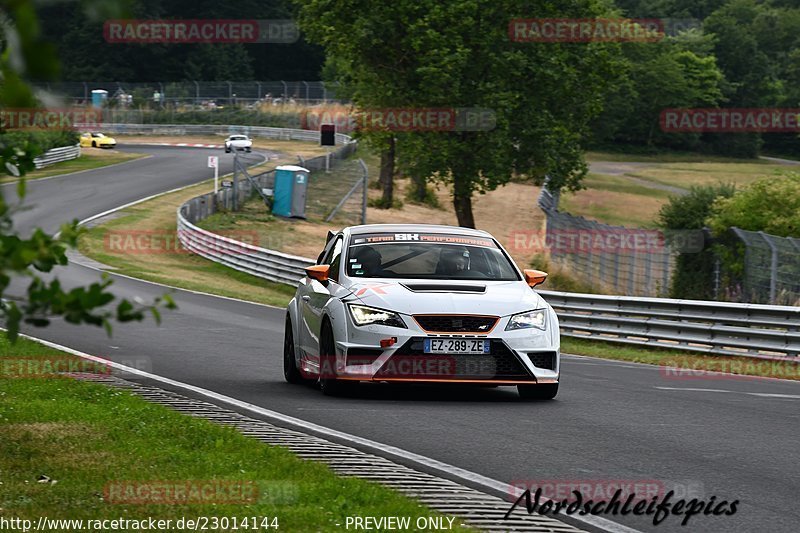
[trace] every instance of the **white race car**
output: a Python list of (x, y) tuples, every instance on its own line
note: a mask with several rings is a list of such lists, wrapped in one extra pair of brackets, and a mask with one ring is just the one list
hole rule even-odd
[(448, 226), (379, 224), (350, 227), (331, 234), (315, 265), (308, 269), (287, 309), (284, 345), (284, 376), (289, 383), (316, 381), (326, 395), (341, 394), (361, 381), (452, 383), (517, 386), (520, 396), (527, 399), (551, 399), (558, 394), (560, 355), (559, 322), (552, 308), (531, 288), (545, 281), (547, 274), (537, 270), (519, 270), (499, 243), (488, 232)]
[(230, 153), (233, 150), (242, 150), (247, 152), (251, 152), (252, 148), (252, 141), (247, 135), (239, 134), (235, 134), (229, 136), (225, 141), (225, 149), (226, 153)]

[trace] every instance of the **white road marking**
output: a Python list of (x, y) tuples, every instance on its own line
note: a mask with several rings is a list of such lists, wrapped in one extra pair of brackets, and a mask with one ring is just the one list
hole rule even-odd
[(668, 387), (665, 387), (657, 386), (654, 388), (661, 390), (687, 391), (700, 392), (710, 392), (729, 393), (733, 393), (737, 391), (734, 391), (719, 389), (695, 388)]
[(745, 393), (750, 395), (764, 397), (782, 398), (793, 399), (800, 399), (800, 395), (781, 394), (775, 393)]
[(657, 385), (656, 389), (663, 390), (678, 391), (701, 392), (708, 392), (729, 393), (771, 398), (792, 399), (800, 399), (800, 395), (773, 393), (746, 392), (744, 391), (735, 391), (719, 389), (691, 388), (667, 387), (658, 387)]

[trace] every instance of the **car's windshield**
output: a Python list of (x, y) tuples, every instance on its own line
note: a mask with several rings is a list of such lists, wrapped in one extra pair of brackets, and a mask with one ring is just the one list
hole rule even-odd
[(346, 274), (351, 277), (364, 278), (456, 279), (509, 281), (520, 279), (511, 262), (491, 238), (444, 234), (433, 234), (411, 233), (407, 234), (381, 233), (355, 236), (351, 239), (346, 262)]
[(231, 135), (230, 140), (247, 140), (247, 137), (245, 136), (232, 136)]

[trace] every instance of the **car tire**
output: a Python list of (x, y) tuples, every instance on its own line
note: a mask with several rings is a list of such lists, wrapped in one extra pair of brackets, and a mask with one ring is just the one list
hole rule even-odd
[(549, 384), (523, 385), (518, 385), (517, 387), (520, 398), (527, 400), (550, 400), (556, 397), (558, 391), (559, 383)]
[(92, 141), (92, 147), (95, 148), (97, 147), (97, 145), (95, 141)]
[(320, 366), (319, 387), (323, 394), (327, 396), (342, 396), (352, 392), (357, 383), (349, 381), (339, 380), (332, 376), (335, 372), (335, 338), (329, 321), (326, 318), (323, 322), (320, 334)]
[(230, 149), (226, 147), (225, 152), (226, 153), (231, 153), (231, 149)]
[(283, 363), (284, 376), (286, 381), (291, 384), (299, 384), (305, 381), (296, 364), (291, 317), (287, 314), (285, 324), (284, 344)]
[(252, 151), (252, 149), (251, 148), (247, 148), (246, 151), (247, 153), (251, 153)]

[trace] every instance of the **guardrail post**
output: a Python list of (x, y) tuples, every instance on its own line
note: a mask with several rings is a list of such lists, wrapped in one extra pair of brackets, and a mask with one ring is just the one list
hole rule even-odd
[(367, 216), (368, 187), (368, 170), (363, 160), (359, 158), (359, 162), (361, 166), (363, 171), (362, 194), (362, 208), (361, 225), (366, 224)]
[(777, 248), (768, 236), (762, 231), (757, 232), (768, 245), (771, 251), (770, 285), (770, 303), (775, 304), (777, 292), (777, 273), (778, 253)]
[(233, 179), (232, 182), (232, 211), (238, 211), (238, 151), (234, 149)]

